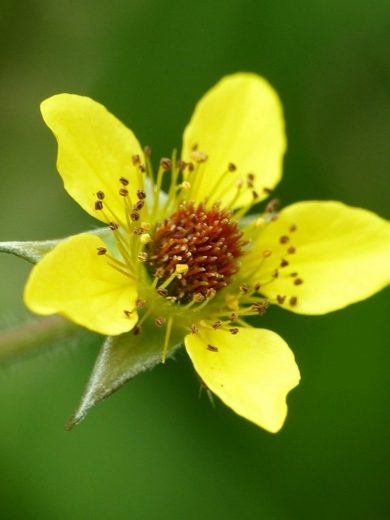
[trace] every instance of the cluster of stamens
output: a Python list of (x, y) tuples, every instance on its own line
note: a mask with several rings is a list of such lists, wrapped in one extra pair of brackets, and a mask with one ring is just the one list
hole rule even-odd
[(154, 232), (152, 241), (148, 245), (149, 267), (154, 276), (164, 279), (168, 278), (175, 272), (177, 265), (185, 264), (187, 269), (180, 277), (176, 277), (169, 287), (169, 294), (176, 297), (180, 302), (187, 302), (197, 295), (200, 300), (211, 292), (220, 290), (227, 285), (233, 276), (238, 270), (238, 259), (243, 253), (244, 241), (236, 222), (232, 221), (230, 212), (215, 205), (207, 210), (204, 204), (196, 205), (190, 202), (182, 202), (176, 212), (157, 226)]

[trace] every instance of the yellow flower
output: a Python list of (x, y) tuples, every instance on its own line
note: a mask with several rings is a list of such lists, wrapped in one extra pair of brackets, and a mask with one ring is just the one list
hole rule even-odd
[[(86, 97), (67, 94), (56, 95), (44, 101), (41, 108), (44, 119), (58, 141), (58, 169), (68, 193), (90, 214), (109, 226), (113, 240), (105, 244), (97, 233), (85, 233), (65, 239), (33, 268), (25, 290), (25, 301), (29, 308), (39, 314), (59, 313), (85, 327), (105, 335), (114, 336), (132, 331), (127, 349), (132, 349), (131, 338), (142, 337), (146, 349), (151, 327), (161, 332), (161, 356), (163, 361), (178, 337), (184, 338), (185, 347), (199, 376), (206, 386), (237, 413), (271, 432), (281, 429), (287, 413), (286, 394), (299, 383), (299, 372), (292, 353), (283, 339), (274, 332), (249, 326), (245, 320), (249, 315), (263, 315), (270, 303), (300, 314), (322, 314), (366, 298), (390, 283), (390, 228), (388, 222), (365, 210), (348, 207), (341, 203), (312, 201), (294, 204), (280, 211), (273, 200), (257, 217), (245, 216), (252, 206), (265, 198), (280, 180), (286, 143), (282, 110), (277, 94), (265, 80), (256, 75), (239, 73), (224, 78), (200, 100), (184, 133), (181, 157), (162, 158), (155, 176), (152, 171), (149, 149), (142, 149), (133, 133), (101, 105)], [(170, 170), (170, 186), (166, 195), (161, 191), (162, 181)]]

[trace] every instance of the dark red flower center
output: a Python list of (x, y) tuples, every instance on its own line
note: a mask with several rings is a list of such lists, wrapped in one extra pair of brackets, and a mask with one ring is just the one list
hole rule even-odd
[(163, 280), (168, 278), (175, 272), (177, 264), (183, 264), (188, 267), (187, 271), (174, 279), (167, 288), (169, 295), (174, 297), (183, 302), (191, 301), (195, 295), (201, 295), (205, 297), (226, 286), (239, 268), (237, 260), (243, 253), (244, 240), (236, 222), (231, 219), (232, 213), (215, 205), (209, 210), (202, 204), (197, 205), (187, 202), (182, 202), (175, 213), (156, 226), (153, 234), (152, 241), (148, 244), (149, 266), (152, 274)]

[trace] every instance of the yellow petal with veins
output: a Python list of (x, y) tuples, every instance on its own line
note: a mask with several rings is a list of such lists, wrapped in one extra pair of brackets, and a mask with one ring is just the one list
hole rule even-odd
[[(184, 132), (182, 157), (186, 162), (202, 161), (206, 153), (207, 160), (198, 164), (198, 171), (190, 173), (187, 179), (191, 185), (187, 198), (201, 203), (207, 197), (210, 203), (221, 200), (224, 205), (236, 208), (246, 205), (253, 200), (253, 190), (258, 194), (258, 201), (266, 197), (268, 190), (273, 189), (281, 178), (283, 157), (286, 147), (286, 141), (281, 103), (276, 93), (266, 80), (254, 74), (238, 73), (223, 78), (200, 100), (189, 123)], [(248, 174), (252, 174), (253, 187), (247, 187)], [(243, 183), (241, 191), (237, 193), (237, 184)]]
[(285, 298), (282, 306), (300, 314), (323, 314), (367, 298), (388, 285), (390, 281), (390, 223), (373, 213), (363, 209), (350, 207), (338, 202), (323, 202), (312, 201), (296, 203), (283, 209), (275, 220), (261, 228), (252, 248), (252, 252), (244, 258), (241, 273), (243, 277), (251, 277), (253, 281), (262, 284), (261, 292), (273, 301), (279, 297)]
[(277, 432), (283, 425), (287, 412), (286, 397), (289, 391), (299, 384), (300, 375), (293, 354), (283, 339), (274, 332), (264, 329), (240, 328), (238, 333), (233, 335), (225, 330), (216, 330), (204, 326), (195, 334), (185, 336), (185, 345), (196, 371), (209, 389), (238, 414), (271, 432)]
[[(123, 177), (129, 180), (129, 194), (136, 201), (136, 191), (143, 186), (142, 176), (137, 165), (133, 165), (133, 156), (138, 155), (143, 162), (143, 155), (140, 145), (132, 132), (100, 104), (87, 97), (70, 94), (59, 94), (42, 101), (41, 108), (43, 119), (56, 137), (58, 144), (57, 168), (63, 180), (65, 189), (82, 208), (96, 218), (105, 222), (118, 220), (122, 223), (126, 222), (124, 214), (124, 199), (118, 194), (122, 186), (118, 180)], [(106, 216), (100, 211), (95, 211), (95, 203), (99, 190), (105, 194), (104, 204)]]
[[(99, 333), (109, 335), (117, 335), (131, 330), (137, 321), (138, 317), (135, 310), (137, 295), (137, 289), (134, 281), (109, 265), (106, 255), (97, 255), (97, 248), (105, 246), (101, 239), (91, 234), (80, 234), (67, 239), (46, 255), (33, 269), (26, 285), (24, 298), (26, 304), (33, 312), (43, 315), (48, 315), (56, 313), (63, 315), (76, 323)], [(126, 315), (125, 311), (131, 311), (130, 315)]]

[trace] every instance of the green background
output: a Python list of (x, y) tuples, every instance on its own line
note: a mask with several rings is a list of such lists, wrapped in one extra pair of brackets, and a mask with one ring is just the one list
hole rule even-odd
[[(31, 359), (0, 371), (0, 501), (2, 518), (74, 520), (90, 518), (143, 519), (379, 519), (390, 518), (387, 475), (389, 464), (389, 290), (367, 301), (323, 317), (301, 317), (273, 308), (260, 323), (280, 333), (292, 346), (302, 373), (302, 384), (289, 396), (289, 416), (282, 432), (270, 435), (235, 415), (218, 401), (214, 409), (205, 396), (198, 398), (198, 383), (184, 351), (168, 364), (139, 377), (93, 411), (84, 423), (70, 433), (64, 433), (63, 424), (77, 403), (98, 349), (93, 342)], [(62, 91), (86, 94), (100, 101), (134, 130), (142, 143), (152, 145), (155, 158), (169, 154), (173, 146), (180, 146), (181, 132), (197, 99), (223, 75), (240, 69), (264, 74), (280, 93), (285, 109), (289, 147), (285, 163), (285, 176), (276, 193), (285, 204), (302, 199), (335, 199), (368, 208), (389, 219), (389, 174), (390, 94), (389, 39), (390, 13), (388, 1), (341, 0), (263, 1), (239, 0), (184, 2), (177, 0), (0, 1), (0, 240), (52, 239), (92, 227), (93, 221), (67, 196), (55, 171), (55, 143), (37, 111), (41, 99)], [(0, 257), (0, 312), (3, 329), (28, 316), (21, 303), (23, 286), (30, 267), (22, 261), (5, 255)]]

